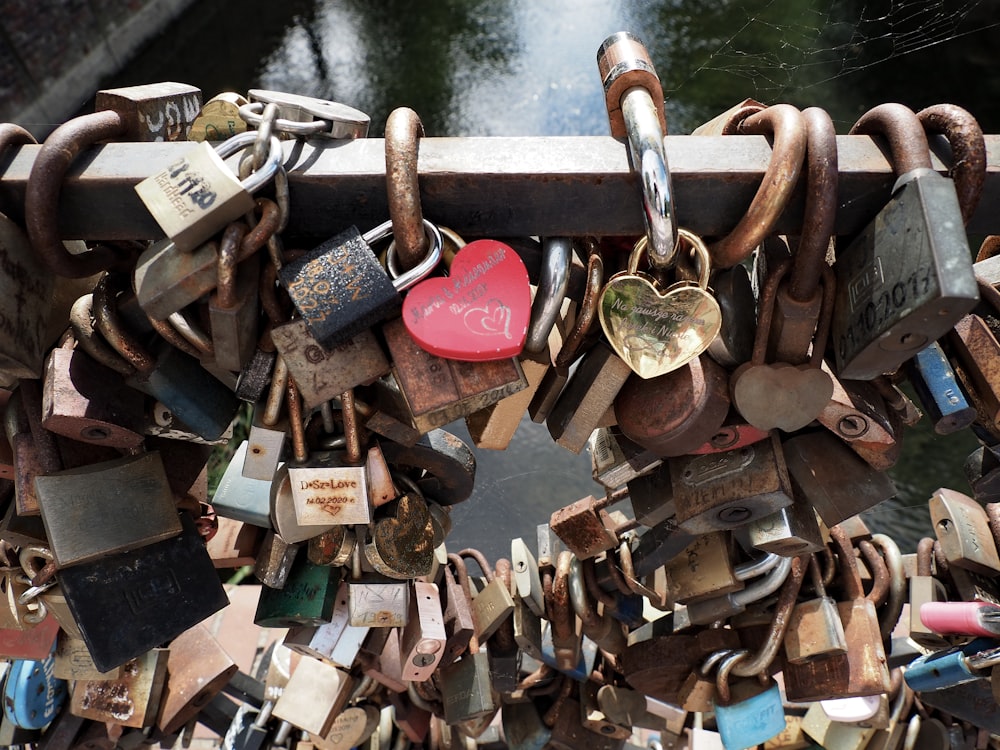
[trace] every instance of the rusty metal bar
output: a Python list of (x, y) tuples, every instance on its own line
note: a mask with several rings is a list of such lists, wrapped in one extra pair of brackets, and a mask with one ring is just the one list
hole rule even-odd
[[(624, 143), (609, 137), (422, 138), (419, 155), (421, 201), (426, 217), (468, 236), (639, 235), (643, 230), (641, 202)], [(284, 143), (291, 195), (290, 233), (300, 237), (327, 238), (353, 223), (365, 230), (388, 218), (383, 139), (343, 142)], [(132, 188), (137, 182), (164, 168), (192, 143), (113, 143), (87, 150), (72, 168), (63, 189), (58, 220), (60, 235), (68, 239), (146, 239), (162, 236)], [(708, 238), (722, 236), (736, 225), (762, 178), (771, 150), (763, 136), (668, 136), (666, 143), (680, 225)], [(870, 136), (838, 136), (841, 204), (837, 211), (836, 234), (851, 234), (861, 229), (887, 199), (894, 178), (887, 158)], [(13, 147), (0, 162), (0, 210), (20, 220), (26, 182), (40, 145)], [(1000, 135), (986, 136), (989, 169), (980, 205), (968, 228), (971, 233), (1000, 233)], [(778, 232), (796, 232), (800, 226), (805, 196), (800, 184), (778, 225)], [(947, 158), (947, 143), (937, 136), (932, 149)], [(932, 166), (944, 173), (946, 165), (935, 155)]]

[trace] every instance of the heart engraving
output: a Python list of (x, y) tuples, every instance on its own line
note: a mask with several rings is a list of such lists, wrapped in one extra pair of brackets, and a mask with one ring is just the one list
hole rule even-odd
[(770, 365), (748, 365), (743, 371), (737, 370), (732, 377), (732, 391), (733, 403), (749, 424), (761, 430), (781, 429), (786, 432), (793, 432), (804, 427), (814, 420), (827, 405), (833, 394), (834, 385), (829, 375), (820, 369), (807, 366), (797, 367), (784, 363), (777, 363)]
[(684, 365), (704, 351), (716, 337), (721, 327), (721, 311), (718, 303), (712, 295), (698, 285), (682, 282), (661, 292), (649, 278), (641, 274), (622, 273), (612, 277), (602, 291), (599, 315), (602, 327), (613, 349), (640, 377), (647, 379), (663, 375)]
[(524, 263), (511, 247), (495, 240), (477, 240), (466, 245), (456, 254), (449, 270), (450, 276), (426, 279), (410, 289), (403, 302), (403, 321), (411, 336), (421, 348), (439, 357), (468, 361), (485, 361), (509, 358), (520, 353), (526, 338), (531, 309), (529, 280)]

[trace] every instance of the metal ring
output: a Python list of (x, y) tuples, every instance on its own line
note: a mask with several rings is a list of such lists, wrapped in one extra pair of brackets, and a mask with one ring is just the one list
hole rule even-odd
[(728, 681), (729, 676), (734, 667), (749, 656), (749, 650), (741, 649), (735, 651), (723, 658), (719, 666), (716, 676), (716, 689), (718, 698), (717, 703), (728, 704), (731, 700), (731, 693)]
[(673, 202), (673, 194), (664, 145), (664, 135), (655, 105), (648, 91), (640, 87), (634, 87), (625, 92), (621, 101), (622, 112), (624, 117), (633, 169), (638, 173), (642, 192), (646, 233), (650, 245), (649, 260), (651, 266), (656, 269), (665, 269), (673, 264), (678, 247), (679, 237)]
[(524, 346), (525, 351), (538, 354), (544, 350), (549, 334), (557, 319), (568, 287), (572, 254), (572, 241), (566, 237), (543, 238), (543, 253), (541, 273), (530, 316), (529, 328)]
[(764, 574), (776, 567), (782, 558), (775, 553), (769, 553), (759, 558), (735, 566), (734, 571), (734, 577), (739, 581), (744, 581)]
[[(404, 291), (409, 288), (427, 276), (441, 260), (443, 248), (443, 238), (436, 225), (424, 218), (423, 223), (430, 240), (430, 246), (424, 259), (415, 267), (400, 274), (394, 248), (390, 246), (386, 256), (386, 263), (394, 288), (398, 291)], [(389, 220), (371, 230), (363, 235), (363, 240), (370, 245), (383, 239), (392, 233), (392, 222)]]
[[(274, 131), (285, 133), (299, 137), (307, 137), (317, 135), (330, 129), (329, 121), (322, 120), (314, 120), (309, 122), (295, 121), (282, 118), (275, 118), (272, 127)], [(239, 116), (250, 125), (255, 127), (259, 126), (263, 119), (264, 102), (254, 102), (243, 105), (239, 108)]]

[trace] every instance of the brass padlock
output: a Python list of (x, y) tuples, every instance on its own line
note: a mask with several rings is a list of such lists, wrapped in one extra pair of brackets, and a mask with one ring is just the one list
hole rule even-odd
[(155, 721), (167, 675), (167, 659), (168, 653), (166, 649), (154, 649), (134, 659), (124, 666), (121, 676), (112, 680), (77, 680), (73, 693), (70, 708), (75, 715), (101, 722), (109, 722), (128, 727), (140, 728), (149, 726)]
[[(181, 526), (159, 452), (151, 452), (35, 477), (35, 482), (42, 516), (57, 566), (64, 567), (94, 560), (99, 557), (144, 546), (180, 534)], [(138, 495), (142, 497), (142, 503), (133, 502)]]
[(201, 142), (163, 170), (138, 183), (135, 190), (163, 231), (181, 252), (193, 250), (231, 222), (253, 209), (252, 194), (270, 181), (281, 164), (282, 152), (277, 136), (272, 136), (265, 165), (241, 183), (222, 160), (254, 144), (257, 133), (244, 133), (226, 140), (215, 149), (208, 142)]

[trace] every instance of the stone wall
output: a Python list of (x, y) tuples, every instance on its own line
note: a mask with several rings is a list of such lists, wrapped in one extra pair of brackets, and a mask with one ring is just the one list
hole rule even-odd
[(14, 122), (27, 128), (39, 139), (76, 112), (93, 94), (102, 79), (119, 71), (145, 42), (154, 37), (191, 4), (191, 0), (22, 0), (2, 0), (0, 18), (0, 121)]

